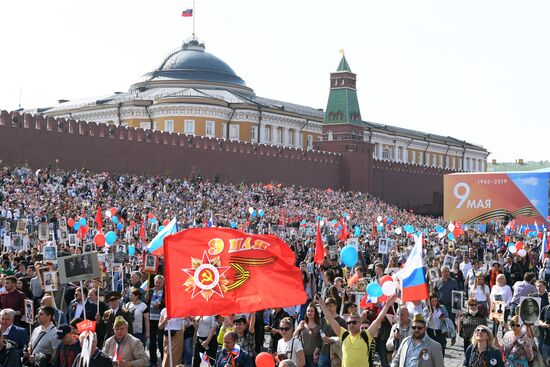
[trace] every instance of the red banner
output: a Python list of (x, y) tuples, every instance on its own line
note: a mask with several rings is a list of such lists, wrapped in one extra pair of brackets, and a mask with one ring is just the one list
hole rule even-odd
[(279, 238), (269, 235), (254, 235), (231, 229), (207, 228), (195, 228), (164, 237), (164, 244), (167, 308), (168, 317), (204, 316), (217, 314), (244, 313), (270, 308), (285, 307), (303, 304), (306, 298), (300, 269), (295, 266), (295, 256), (291, 249)]

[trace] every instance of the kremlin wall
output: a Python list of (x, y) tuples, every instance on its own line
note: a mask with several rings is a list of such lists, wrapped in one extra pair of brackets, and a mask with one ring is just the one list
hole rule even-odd
[(70, 170), (83, 168), (96, 172), (124, 173), (154, 175), (164, 175), (188, 178), (199, 174), (205, 178), (235, 183), (274, 182), (290, 185), (348, 190), (367, 192), (388, 202), (419, 213), (437, 215), (443, 214), (443, 175), (451, 170), (373, 159), (372, 154), (373, 145), (366, 142), (349, 140), (318, 142), (325, 151), (307, 150), (156, 131), (145, 130), (138, 128), (92, 123), (14, 112), (0, 111), (0, 156), (4, 165), (27, 165), (32, 168), (50, 167)]

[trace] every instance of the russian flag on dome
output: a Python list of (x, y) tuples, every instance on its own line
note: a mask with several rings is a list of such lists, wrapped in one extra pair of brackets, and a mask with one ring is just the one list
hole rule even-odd
[(401, 296), (402, 302), (424, 300), (428, 298), (428, 287), (426, 281), (425, 273), (422, 260), (422, 234), (415, 236), (415, 244), (408, 257), (404, 267), (395, 274), (400, 280), (402, 289)]
[(191, 17), (193, 14), (193, 9), (187, 9), (182, 12), (182, 17)]
[(160, 231), (151, 241), (147, 247), (149, 252), (155, 255), (162, 256), (164, 252), (163, 249), (163, 241), (165, 236), (176, 233), (177, 229), (176, 218), (173, 218), (165, 227), (165, 228)]

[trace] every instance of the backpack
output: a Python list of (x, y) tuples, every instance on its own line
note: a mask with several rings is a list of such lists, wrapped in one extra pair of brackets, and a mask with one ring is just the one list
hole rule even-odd
[[(367, 351), (369, 363), (369, 366), (374, 366), (374, 354), (376, 350), (375, 346), (374, 337), (371, 343), (369, 343), (368, 336), (365, 331), (361, 331), (360, 334), (362, 338), (367, 346)], [(349, 335), (349, 331), (345, 331), (342, 335), (342, 344)]]

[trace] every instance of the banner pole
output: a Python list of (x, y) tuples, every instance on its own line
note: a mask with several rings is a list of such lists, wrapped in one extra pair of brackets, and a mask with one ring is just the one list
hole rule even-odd
[(84, 320), (87, 320), (87, 317), (85, 307), (86, 299), (84, 291), (83, 282), (84, 281), (80, 280), (80, 287), (82, 300), (82, 304), (83, 310)]
[[(168, 330), (168, 335), (167, 333), (168, 339), (168, 344), (169, 359), (170, 367), (173, 367), (173, 362), (172, 347), (172, 343), (171, 330)], [(167, 321), (167, 325), (168, 327), (169, 318)], [(166, 328), (165, 329), (166, 331)]]

